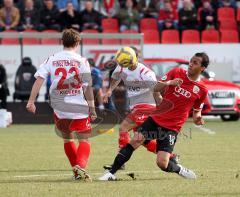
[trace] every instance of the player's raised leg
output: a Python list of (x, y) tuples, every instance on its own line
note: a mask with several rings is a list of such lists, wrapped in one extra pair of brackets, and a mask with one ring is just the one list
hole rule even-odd
[(110, 171), (106, 172), (103, 176), (99, 177), (99, 180), (104, 181), (115, 180), (116, 178), (114, 174), (120, 169), (122, 165), (123, 165), (131, 158), (132, 154), (138, 147), (142, 145), (145, 140), (144, 136), (140, 133), (136, 132), (135, 131), (133, 139), (123, 148), (121, 149), (115, 158), (114, 162)]

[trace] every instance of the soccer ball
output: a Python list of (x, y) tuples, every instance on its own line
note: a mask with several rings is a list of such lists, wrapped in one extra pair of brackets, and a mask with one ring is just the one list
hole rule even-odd
[(130, 67), (134, 65), (136, 65), (137, 61), (137, 57), (135, 52), (132, 48), (128, 47), (124, 47), (117, 51), (117, 52), (115, 56), (115, 59), (116, 61), (120, 66), (125, 68)]

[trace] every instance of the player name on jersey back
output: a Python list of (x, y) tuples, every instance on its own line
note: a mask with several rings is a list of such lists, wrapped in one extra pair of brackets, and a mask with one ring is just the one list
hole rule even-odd
[(75, 119), (84, 118), (88, 116), (88, 105), (83, 92), (83, 86), (88, 86), (91, 82), (91, 76), (90, 67), (87, 59), (82, 57), (78, 54), (70, 51), (61, 51), (51, 56), (42, 64), (37, 72), (36, 71), (35, 77), (39, 76), (45, 79), (50, 75), (51, 80), (51, 84), (49, 92), (50, 96), (51, 105), (58, 118), (66, 118)]

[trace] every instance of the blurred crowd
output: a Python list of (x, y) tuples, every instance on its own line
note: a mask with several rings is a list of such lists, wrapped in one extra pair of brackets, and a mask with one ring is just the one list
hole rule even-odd
[(230, 7), (236, 9), (238, 8), (238, 4), (236, 0), (98, 0), (85, 0), (14, 0), (0, 0), (1, 9), (0, 10), (0, 31), (9, 30), (14, 30), (21, 31), (34, 29), (38, 31), (49, 30), (53, 30), (62, 31), (63, 29), (71, 27), (80, 31), (92, 29), (102, 32), (102, 19), (107, 18), (116, 18), (119, 22), (119, 31), (122, 32), (128, 30), (140, 31), (139, 26), (141, 18), (155, 18), (158, 22), (158, 27), (159, 31), (166, 29), (177, 29), (181, 30), (192, 29), (202, 30), (209, 29), (218, 29), (217, 16), (217, 9), (223, 7)]

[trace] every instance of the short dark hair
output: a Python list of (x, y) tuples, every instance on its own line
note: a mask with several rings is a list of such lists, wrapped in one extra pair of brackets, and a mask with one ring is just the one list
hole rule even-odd
[(66, 29), (63, 31), (62, 38), (63, 46), (67, 48), (75, 47), (79, 44), (80, 44), (81, 39), (80, 36), (79, 32), (75, 31), (77, 30), (71, 29)]
[(195, 56), (203, 58), (202, 59), (201, 66), (207, 68), (209, 64), (209, 59), (208, 55), (204, 52), (199, 52), (201, 53), (196, 53)]

